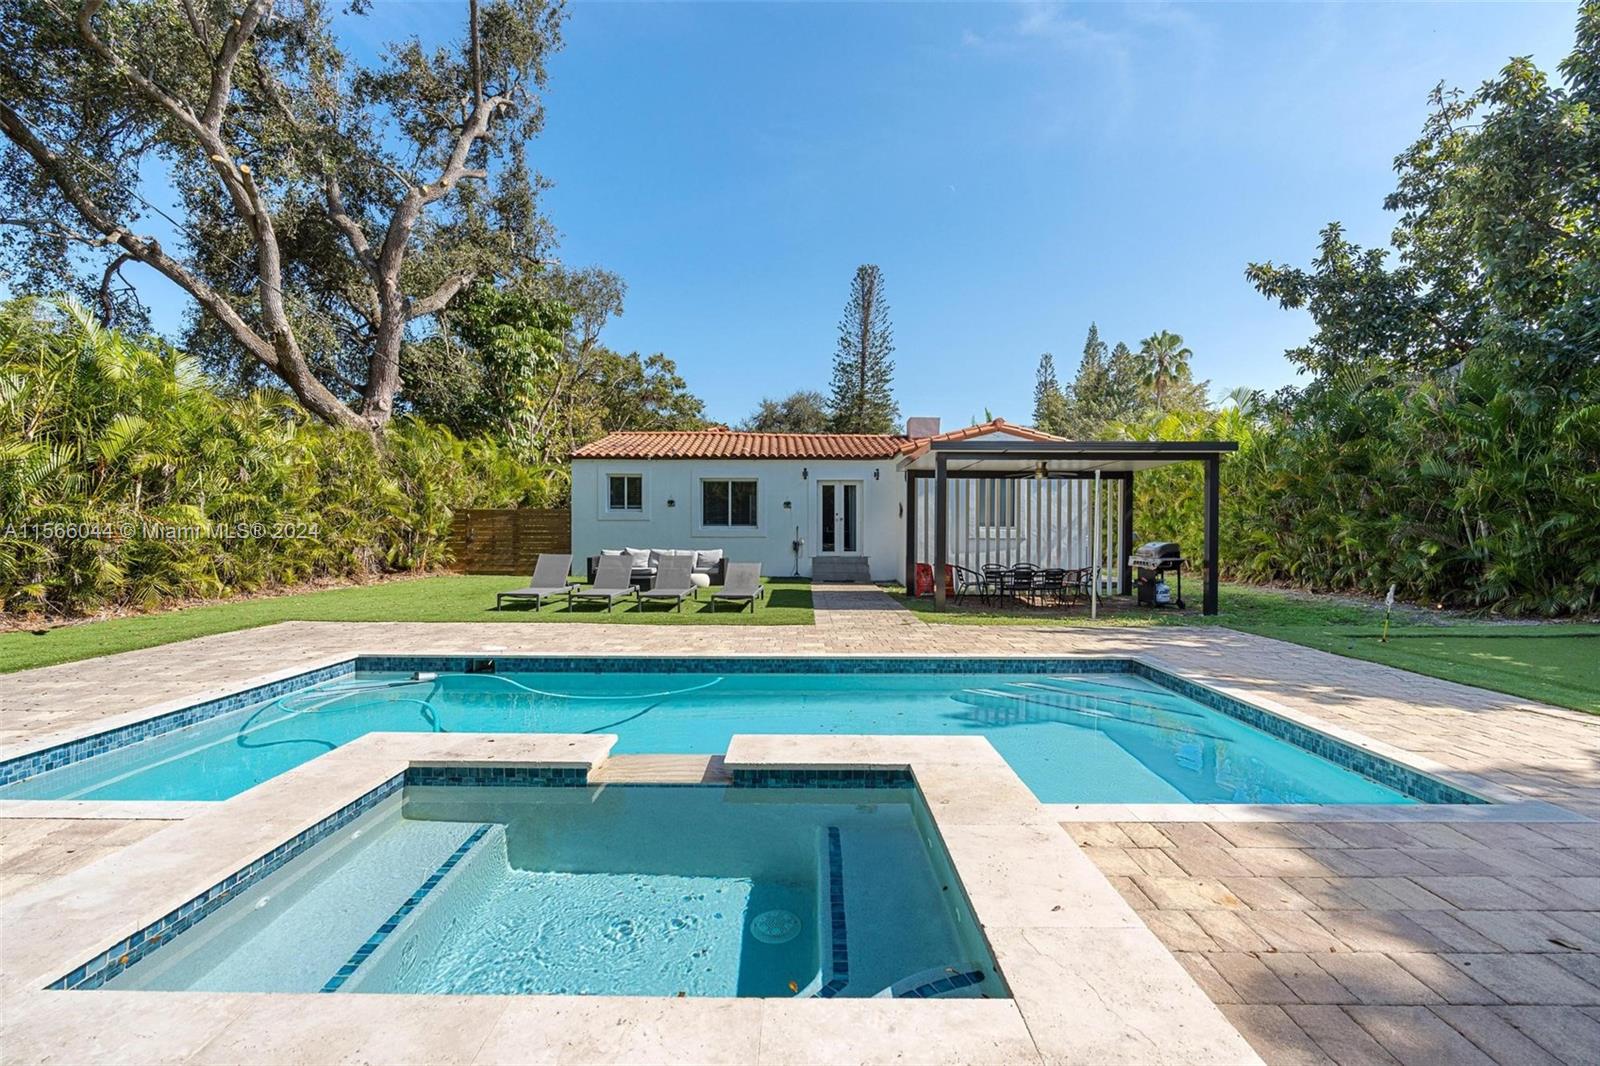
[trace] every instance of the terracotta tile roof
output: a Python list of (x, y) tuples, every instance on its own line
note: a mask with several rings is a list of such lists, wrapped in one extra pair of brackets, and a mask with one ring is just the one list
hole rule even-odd
[(931, 440), (959, 440), (998, 431), (1032, 440), (1058, 440), (1053, 436), (997, 419), (930, 438), (888, 434), (774, 433), (736, 431), (722, 427), (688, 431), (617, 431), (574, 450), (573, 459), (846, 459), (885, 460), (926, 450)]
[(925, 438), (906, 438), (900, 454), (919, 456), (927, 451), (931, 443), (964, 440), (996, 432), (1002, 432), (1009, 436), (1026, 440), (1043, 442), (1062, 441), (1068, 439), (1029, 427), (1009, 423), (1000, 418)]

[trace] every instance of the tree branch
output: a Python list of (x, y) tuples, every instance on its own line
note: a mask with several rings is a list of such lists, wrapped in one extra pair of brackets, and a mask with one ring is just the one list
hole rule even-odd
[(0, 100), (0, 131), (30, 156), (84, 220), (102, 235), (105, 243), (118, 245), (135, 260), (150, 266), (180, 286), (220, 320), (243, 346), (272, 369), (277, 370), (277, 357), (270, 344), (249, 326), (226, 299), (161, 250), (155, 239), (135, 237), (110, 216), (82, 187), (63, 165), (59, 157), (38, 139), (26, 122)]
[(253, 35), (260, 22), (271, 9), (272, 0), (250, 0), (245, 9), (230, 26), (224, 37), (222, 48), (213, 65), (212, 80), (207, 105), (201, 119), (203, 125), (214, 132), (219, 129), (232, 88), (232, 73), (243, 46)]
[(470, 271), (451, 276), (426, 297), (408, 301), (406, 318), (410, 320), (438, 313), (443, 310), (458, 293), (475, 279), (475, 273)]
[(124, 252), (110, 262), (103, 273), (99, 288), (101, 311), (100, 321), (102, 325), (109, 328), (112, 324), (115, 306), (111, 293), (111, 284), (113, 277), (117, 276), (122, 266), (134, 259), (130, 253)]
[[(208, 312), (217, 319), (244, 348), (287, 383), (307, 409), (327, 421), (337, 424), (362, 424), (350, 410), (307, 369), (292, 338), (278, 332), (270, 342), (253, 329), (227, 299), (162, 250), (156, 239), (134, 236), (95, 201), (63, 164), (61, 158), (40, 140), (25, 121), (4, 102), (0, 100), (0, 132), (31, 157), (62, 196), (92, 228), (102, 234), (106, 243), (117, 245), (134, 260), (152, 267), (191, 295)], [(281, 292), (261, 284), (264, 305), (268, 298), (276, 300), (281, 318)]]
[(345, 237), (359, 263), (371, 274), (376, 271), (376, 263), (366, 234), (354, 217), (350, 214), (342, 196), (342, 190), (337, 178), (328, 172), (325, 178), (325, 189), (329, 218)]
[[(406, 301), (400, 287), (400, 273), (411, 235), (425, 208), (448, 194), (455, 182), (482, 172), (469, 170), (466, 162), (474, 146), (483, 137), (500, 110), (511, 105), (511, 98), (499, 94), (480, 101), (466, 119), (437, 181), (407, 191), (391, 218), (377, 256), (375, 280), (378, 289), (380, 323), (363, 411), (370, 420), (387, 419), (399, 384), (399, 353), (408, 316)], [(453, 292), (438, 304), (441, 310)]]

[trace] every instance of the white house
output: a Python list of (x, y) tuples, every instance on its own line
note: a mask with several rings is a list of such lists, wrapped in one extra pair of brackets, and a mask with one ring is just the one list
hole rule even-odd
[[(907, 520), (908, 493), (925, 495), (925, 486), (906, 473), (935, 441), (1036, 442), (1060, 438), (998, 420), (942, 434), (937, 419), (910, 419), (907, 435), (764, 433), (725, 430), (616, 432), (580, 448), (572, 455), (571, 544), (578, 563), (604, 549), (724, 549), (731, 561), (759, 562), (768, 576), (796, 575), (827, 580), (901, 580), (906, 573), (908, 541), (923, 560), (925, 534)], [(979, 485), (969, 506), (968, 546), (1015, 553), (1017, 541), (1026, 536), (1031, 496), (1011, 483)], [(1038, 562), (1049, 552), (1040, 543), (1031, 550)]]

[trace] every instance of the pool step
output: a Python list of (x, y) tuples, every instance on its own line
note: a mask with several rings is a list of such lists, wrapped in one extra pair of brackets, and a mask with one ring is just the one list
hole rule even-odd
[(594, 785), (625, 782), (633, 783), (698, 784), (729, 784), (732, 776), (724, 766), (724, 756), (684, 755), (613, 755), (589, 773), (588, 782)]
[[(838, 893), (845, 905), (842, 926), (846, 934), (847, 996), (887, 995), (898, 998), (973, 997), (997, 987), (979, 962), (971, 961), (982, 934), (971, 928), (963, 935), (940, 920), (927, 920), (947, 905), (943, 894), (955, 888), (944, 883), (954, 874), (931, 864), (927, 844), (915, 834), (867, 825), (830, 826)], [(826, 942), (826, 926), (819, 929), (819, 938)]]
[(324, 984), (321, 991), (327, 993), (339, 991), (390, 939), (390, 935), (408, 924), (408, 920), (419, 911), (455, 868), (492, 835), (503, 852), (504, 827), (485, 823), (479, 825), (461, 842), (381, 925), (376, 928), (366, 940)]
[(128, 989), (270, 992), (293, 988), (309, 992), (319, 990), (363, 942), (461, 843), (474, 827), (443, 823), (417, 823), (390, 816), (374, 821), (361, 821), (320, 845), (301, 860), (292, 863), (123, 974), (115, 987)]

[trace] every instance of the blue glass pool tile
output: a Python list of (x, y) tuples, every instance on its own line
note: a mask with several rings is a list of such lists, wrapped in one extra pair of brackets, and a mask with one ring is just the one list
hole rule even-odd
[(845, 912), (841, 837), (839, 827), (829, 826), (827, 830), (827, 849), (829, 896), (830, 940), (829, 954), (831, 977), (816, 993), (815, 998), (834, 998), (847, 986), (849, 977), (848, 940)]
[(1438, 779), (1241, 701), (1198, 683), (1139, 662), (1131, 663), (1131, 672), (1201, 704), (1312, 753), (1335, 764), (1423, 802), (1434, 804), (1484, 804), (1488, 801)]
[(439, 866), (400, 906), (323, 986), (320, 992), (329, 993), (338, 991), (365, 961), (442, 880), (449, 872), (479, 844), (494, 826), (481, 823)]
[(966, 972), (955, 973), (894, 994), (894, 998), (930, 998), (948, 992), (982, 983), (986, 976), (980, 969)]
[(405, 783), (410, 786), (497, 786), (584, 787), (588, 785), (587, 768), (507, 766), (412, 766), (405, 772)]
[[(957, 674), (1028, 673), (1069, 674), (1132, 673), (1396, 791), (1427, 803), (1478, 804), (1486, 801), (1452, 785), (1160, 669), (1126, 658), (1044, 659), (978, 657), (950, 658), (666, 658), (644, 657), (611, 658), (507, 656), (494, 658), (497, 670), (581, 673), (673, 672), (678, 673), (952, 673)], [(332, 679), (368, 672), (461, 672), (484, 661), (482, 656), (362, 656), (237, 693), (0, 763), (0, 787)], [(896, 787), (905, 771), (814, 771), (809, 778), (770, 771), (735, 771), (734, 784), (749, 787)], [(514, 768), (482, 768), (504, 772), (480, 775), (475, 784), (575, 784), (577, 779), (557, 780), (562, 771), (543, 771), (550, 780), (519, 779)], [(424, 774), (408, 775), (409, 783), (468, 784), (454, 767), (447, 776), (429, 780)]]
[(735, 769), (731, 771), (732, 784), (736, 787), (767, 788), (841, 789), (908, 788), (914, 787), (915, 781), (910, 771), (904, 768), (863, 770), (819, 768), (815, 769), (762, 768), (758, 769)]
[(47, 986), (51, 989), (74, 989), (95, 988), (182, 933), (226, 903), (241, 889), (249, 887), (330, 834), (337, 831), (404, 787), (404, 775), (396, 775), (322, 820), (315, 825), (218, 884), (222, 887), (232, 883), (233, 888), (220, 892), (214, 886), (142, 929), (136, 931), (98, 956)]
[(194, 724), (255, 703), (277, 698), (288, 693), (354, 674), (357, 660), (353, 659), (160, 715), (144, 721), (51, 747), (0, 763), (0, 787)]

